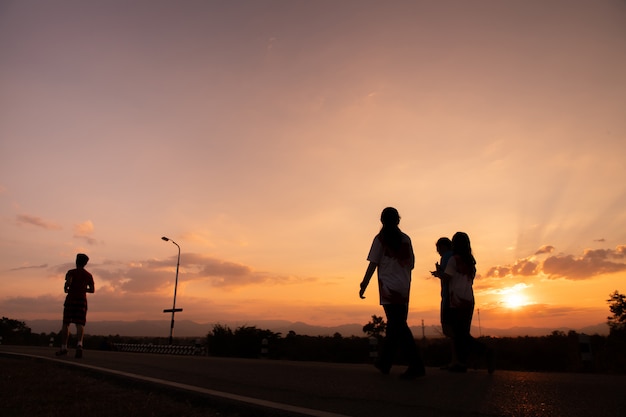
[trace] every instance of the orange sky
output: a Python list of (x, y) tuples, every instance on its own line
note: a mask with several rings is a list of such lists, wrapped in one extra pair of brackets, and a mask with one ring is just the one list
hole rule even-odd
[(375, 286), (360, 301), (357, 288), (367, 265), (365, 260), (383, 207), (396, 206), (402, 217), (401, 228), (412, 237), (417, 259), (413, 279), (410, 324), (438, 325), (439, 283), (429, 273), (437, 259), (435, 240), (461, 230), (469, 233), (479, 267), (475, 290), (482, 328), (523, 326), (579, 328), (607, 321), (609, 293), (626, 291), (626, 82), (626, 4), (621, 1), (391, 1), (239, 2), (151, 1), (90, 3), (54, 0), (46, 2), (4, 2), (0, 7), (0, 305), (1, 315), (20, 320), (61, 318), (63, 278), (80, 250), (92, 257), (88, 267), (96, 279), (96, 293), (90, 297), (89, 320), (167, 319), (161, 310), (172, 307), (177, 248), (159, 238), (166, 235), (182, 247), (177, 320), (253, 323), (259, 319), (283, 319), (321, 325), (368, 322), (372, 314), (382, 315)]

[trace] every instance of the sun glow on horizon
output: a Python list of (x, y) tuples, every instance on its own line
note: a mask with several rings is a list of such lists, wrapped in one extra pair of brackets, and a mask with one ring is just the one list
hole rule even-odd
[(527, 297), (525, 295), (521, 294), (511, 294), (509, 295), (508, 295), (504, 298), (504, 302), (505, 306), (512, 309), (516, 309), (524, 306), (530, 304)]
[(524, 292), (524, 291), (528, 285), (522, 284), (517, 284), (512, 287), (504, 288), (498, 292), (501, 294), (501, 300), (505, 307), (512, 309), (517, 309), (533, 303)]

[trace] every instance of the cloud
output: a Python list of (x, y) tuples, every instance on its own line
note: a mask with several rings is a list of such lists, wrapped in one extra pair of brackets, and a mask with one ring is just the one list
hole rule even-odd
[(60, 319), (63, 303), (65, 296), (61, 295), (54, 296), (50, 295), (44, 295), (36, 297), (9, 297), (0, 300), (0, 307), (3, 311), (10, 312), (16, 319), (20, 319), (25, 316), (40, 316), (47, 317), (48, 314), (54, 311), (56, 316)]
[(265, 283), (274, 284), (286, 284), (297, 282), (307, 281), (311, 279), (300, 279), (292, 276), (278, 275), (260, 271), (255, 271), (249, 266), (232, 262), (217, 259), (199, 254), (186, 254), (184, 259), (188, 269), (195, 271), (192, 275), (197, 279), (201, 279), (210, 281), (212, 285), (222, 287), (233, 287)]
[(60, 264), (50, 267), (50, 271), (52, 275), (62, 275), (64, 278), (67, 271), (76, 267), (74, 263), (62, 263), (64, 264)]
[(487, 270), (485, 277), (488, 278), (503, 278), (509, 276), (530, 276), (538, 274), (538, 264), (530, 258), (518, 259), (513, 265), (498, 265)]
[[(519, 259), (512, 265), (500, 265), (489, 268), (485, 274), (485, 278), (523, 277), (536, 276), (543, 274), (550, 279), (563, 278), (573, 280), (580, 280), (589, 279), (598, 275), (614, 273), (626, 270), (626, 245), (619, 245), (614, 250), (608, 249), (586, 249), (581, 256), (577, 256), (569, 254), (560, 254), (547, 257), (542, 263), (532, 257)], [(555, 247), (548, 245), (544, 245), (536, 251), (534, 255), (554, 253)]]
[(173, 284), (174, 276), (169, 271), (146, 268), (139, 266), (127, 265), (115, 269), (93, 268), (91, 272), (94, 276), (96, 280), (101, 282), (103, 286), (108, 286), (118, 293), (132, 293), (144, 295), (150, 293), (155, 293), (165, 289), (166, 286)]
[(91, 236), (94, 232), (94, 227), (93, 223), (89, 220), (85, 221), (85, 222), (78, 224), (74, 226), (74, 233), (73, 237), (84, 240), (90, 245), (94, 245), (98, 242)]
[[(105, 313), (108, 317), (115, 317), (116, 319), (127, 320), (131, 317), (134, 321), (136, 317), (140, 319), (160, 319), (169, 317), (161, 312), (165, 308), (171, 308), (172, 298), (171, 292), (164, 294), (142, 294), (140, 297), (133, 293), (121, 293), (109, 287), (103, 287), (99, 289), (96, 287), (96, 293), (88, 296), (90, 307), (88, 318), (92, 320), (99, 314)], [(185, 313), (188, 313), (190, 306), (187, 299), (183, 297)], [(204, 303), (208, 303), (207, 299)]]
[(39, 217), (25, 214), (21, 214), (16, 216), (16, 221), (18, 225), (30, 225), (42, 228), (46, 230), (60, 230), (63, 228), (57, 224), (43, 219)]
[[(261, 284), (268, 285), (286, 285), (303, 282), (314, 281), (314, 278), (303, 278), (257, 271), (246, 265), (219, 259), (196, 253), (184, 253), (181, 257), (179, 271), (179, 276), (187, 283), (194, 281), (204, 281), (215, 287), (220, 287), (226, 289), (234, 289), (238, 287)], [(104, 285), (122, 293), (134, 293), (139, 294), (158, 293), (164, 291), (170, 291), (175, 279), (176, 255), (166, 259), (151, 259), (143, 261), (124, 263), (109, 262), (88, 268)], [(58, 273), (65, 266), (57, 268)]]
[(492, 267), (487, 271), (486, 276), (488, 278), (498, 278), (507, 276), (511, 272), (511, 268), (507, 266), (494, 266), (496, 267)]
[(605, 249), (594, 250), (588, 249), (584, 251), (582, 256), (564, 255), (551, 256), (544, 261), (542, 267), (542, 272), (552, 279), (562, 278), (574, 280), (580, 280), (589, 279), (597, 275), (614, 273), (626, 270), (626, 264), (622, 262), (615, 262), (614, 260), (624, 260), (624, 245), (617, 247), (615, 250)]
[(521, 259), (516, 262), (511, 269), (512, 274), (517, 275), (525, 276), (529, 276), (536, 275), (538, 271), (538, 265), (534, 261), (527, 259)]
[(544, 245), (538, 249), (535, 253), (535, 255), (537, 255), (551, 253), (554, 251), (554, 247), (550, 245)]
[(48, 265), (46, 264), (41, 264), (43, 265), (33, 266), (25, 266), (13, 268), (9, 269), (9, 271), (16, 271), (32, 269), (44, 269), (48, 267)]

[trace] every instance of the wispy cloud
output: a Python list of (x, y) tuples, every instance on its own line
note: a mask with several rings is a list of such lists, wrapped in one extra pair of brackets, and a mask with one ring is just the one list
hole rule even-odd
[(538, 249), (535, 253), (535, 255), (538, 255), (551, 253), (554, 251), (554, 247), (550, 245), (544, 245)]
[(293, 276), (274, 274), (256, 270), (246, 265), (218, 259), (200, 254), (193, 253), (191, 254), (186, 254), (184, 259), (190, 270), (189, 272), (194, 271), (191, 275), (200, 280), (208, 280), (213, 286), (226, 287), (233, 287), (260, 284), (271, 284), (280, 285), (313, 280), (309, 278), (298, 278)]
[(19, 225), (27, 225), (34, 226), (48, 230), (61, 230), (62, 228), (61, 226), (53, 222), (45, 220), (39, 217), (26, 214), (18, 214), (16, 217), (16, 223)]
[(73, 237), (79, 239), (86, 241), (87, 244), (91, 245), (95, 245), (98, 241), (94, 238), (92, 236), (94, 232), (94, 227), (93, 223), (89, 220), (85, 221), (85, 222), (78, 224), (74, 226), (74, 233)]
[(43, 265), (31, 266), (27, 266), (17, 267), (9, 269), (9, 271), (16, 271), (34, 269), (44, 269), (48, 267), (48, 264), (41, 264)]

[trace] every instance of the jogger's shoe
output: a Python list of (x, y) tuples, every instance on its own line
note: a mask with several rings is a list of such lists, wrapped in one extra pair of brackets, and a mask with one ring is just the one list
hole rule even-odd
[(75, 356), (75, 358), (79, 359), (83, 357), (83, 350), (82, 346), (78, 346), (76, 349)]
[(66, 349), (60, 349), (59, 351), (55, 352), (55, 355), (58, 356), (67, 356), (68, 352), (68, 350)]

